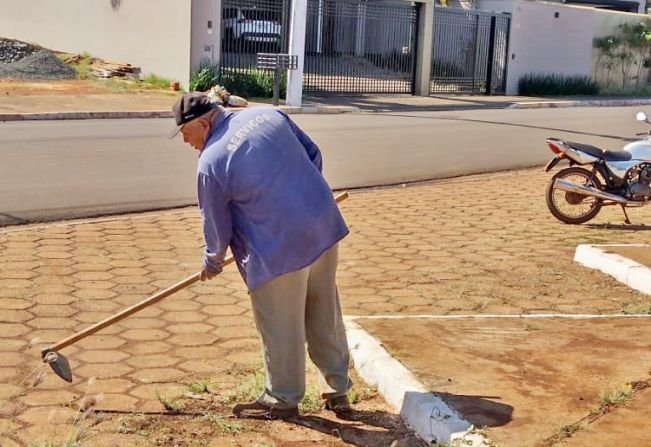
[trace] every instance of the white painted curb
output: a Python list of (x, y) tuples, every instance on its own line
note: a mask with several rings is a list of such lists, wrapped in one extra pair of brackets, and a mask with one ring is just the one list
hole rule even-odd
[(404, 421), (426, 442), (453, 443), (469, 447), (487, 447), (491, 445), (485, 437), (475, 431), (473, 425), (461, 417), (442, 400), (434, 394), (424, 388), (422, 384), (399, 362), (384, 349), (379, 341), (364, 330), (354, 321), (354, 317), (346, 317), (346, 328), (348, 340), (355, 367), (362, 378), (369, 384), (377, 387), (389, 404), (399, 411)]
[(612, 276), (621, 282), (636, 290), (640, 291), (644, 293), (651, 294), (651, 269), (625, 257), (612, 253), (608, 253), (608, 247), (651, 247), (647, 244), (593, 245), (584, 244), (577, 246), (575, 254), (574, 261), (591, 268), (599, 270)]

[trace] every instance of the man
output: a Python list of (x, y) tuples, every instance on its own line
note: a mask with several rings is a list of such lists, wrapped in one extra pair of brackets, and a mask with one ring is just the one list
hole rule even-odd
[(210, 279), (222, 271), (226, 249), (230, 247), (250, 294), (255, 321), (262, 344), (265, 373), (265, 389), (255, 402), (235, 405), (233, 412), (240, 417), (263, 419), (286, 419), (298, 415), (298, 404), (305, 393), (305, 342), (311, 358), (319, 370), (321, 392), (327, 408), (339, 414), (350, 411), (347, 392), (353, 384), (348, 376), (349, 354), (335, 280), (338, 242), (349, 233), (322, 172), (321, 154), (316, 144), (283, 112), (270, 108), (251, 108), (235, 113), (212, 104), (207, 96), (200, 93), (188, 93), (178, 100), (173, 109), (177, 127), (173, 133), (182, 132), (184, 141), (200, 151), (198, 166), (198, 196), (206, 246), (201, 280)]

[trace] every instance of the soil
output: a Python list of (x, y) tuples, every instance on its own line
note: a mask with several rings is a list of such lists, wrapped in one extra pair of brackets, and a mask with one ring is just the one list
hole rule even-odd
[(302, 410), (300, 416), (286, 421), (262, 421), (239, 419), (231, 415), (231, 407), (235, 403), (224, 397), (228, 391), (210, 387), (206, 393), (188, 394), (177, 401), (182, 408), (179, 412), (122, 413), (96, 411), (82, 423), (88, 434), (87, 443), (95, 447), (124, 446), (152, 446), (173, 447), (226, 446), (289, 447), (318, 446), (332, 447), (346, 445), (370, 447), (427, 447), (425, 443), (414, 435), (395, 412), (389, 408), (376, 391), (365, 386), (360, 378), (353, 374), (354, 390), (359, 399), (354, 405), (354, 412), (347, 417), (340, 418), (322, 408)]
[(77, 95), (107, 93), (111, 92), (108, 86), (104, 83), (96, 81), (82, 80), (46, 81), (24, 81), (18, 80), (0, 79), (0, 96), (7, 96), (46, 95)]
[[(415, 318), (407, 320), (357, 320), (364, 328), (380, 338), (387, 349), (409, 369), (429, 389), (436, 393), (476, 427), (485, 427), (488, 438), (501, 446), (524, 447), (548, 447), (555, 444), (561, 430), (587, 418), (602, 406), (605, 394), (613, 394), (635, 383), (648, 384), (651, 372), (651, 318), (603, 318), (597, 319), (525, 318), (465, 318), (448, 320)], [(627, 414), (619, 430), (637, 437), (646, 436), (645, 428), (649, 408), (648, 404), (640, 406), (646, 410)], [(575, 445), (584, 447), (598, 445), (589, 443)], [(580, 430), (593, 421), (580, 425)]]
[(630, 259), (651, 269), (651, 244), (646, 246), (626, 246), (608, 247), (608, 252), (615, 253), (619, 255)]

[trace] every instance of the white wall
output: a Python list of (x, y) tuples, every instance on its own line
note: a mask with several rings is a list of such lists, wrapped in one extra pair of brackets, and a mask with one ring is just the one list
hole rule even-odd
[(594, 38), (617, 33), (619, 23), (634, 23), (646, 19), (644, 15), (601, 10), (595, 8), (563, 5), (556, 3), (537, 2), (518, 0), (479, 0), (477, 8), (488, 11), (507, 12), (512, 13), (512, 19), (509, 49), (509, 62), (507, 78), (507, 94), (517, 94), (519, 78), (528, 73), (545, 74), (583, 75), (600, 80), (604, 78), (603, 67), (595, 67), (598, 54), (593, 45)]
[[(617, 12), (610, 12), (598, 10), (594, 12), (596, 18), (595, 22), (594, 37), (603, 37), (618, 34), (620, 30), (619, 25), (626, 23), (635, 24), (645, 20), (648, 16), (637, 14)], [(620, 69), (608, 70), (601, 61), (600, 57), (600, 53), (597, 49), (593, 49), (593, 78), (602, 83), (607, 83), (607, 81), (615, 85), (622, 85), (623, 76)], [(649, 69), (643, 69), (640, 74), (641, 80), (645, 82), (649, 79)], [(628, 85), (636, 82), (629, 77), (637, 74), (637, 66), (633, 66), (629, 75)]]
[[(221, 32), (221, 1), (217, 0), (192, 0), (192, 30), (191, 53), (191, 66), (192, 70), (196, 69), (204, 59), (210, 60), (212, 64), (218, 64), (220, 58)], [(208, 27), (210, 20), (212, 28)]]
[(519, 78), (529, 73), (548, 74), (581, 75), (591, 75), (593, 29), (595, 25), (595, 14), (592, 8), (566, 6), (557, 4), (516, 0), (509, 1), (497, 0), (480, 0), (478, 8), (485, 10), (512, 13), (512, 18), (509, 51), (509, 61), (507, 79), (507, 94), (517, 94)]
[(191, 32), (191, 0), (0, 0), (0, 37), (13, 38), (36, 43), (54, 50), (80, 53), (85, 51), (93, 55), (142, 67), (144, 74), (152, 73), (177, 80), (187, 87), (190, 74)]

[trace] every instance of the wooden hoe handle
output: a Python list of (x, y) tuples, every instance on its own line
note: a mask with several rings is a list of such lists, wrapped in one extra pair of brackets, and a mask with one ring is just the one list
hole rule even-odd
[[(62, 340), (51, 346), (42, 350), (43, 357), (49, 352), (59, 350), (77, 342), (98, 331), (132, 315), (149, 306), (156, 303), (173, 294), (191, 285), (200, 280), (201, 276), (201, 271), (187, 278), (126, 309), (114, 315)], [(345, 192), (335, 197), (336, 202), (339, 203), (348, 198), (348, 193)], [(234, 256), (228, 256), (224, 262), (224, 266), (231, 264), (235, 261)]]

